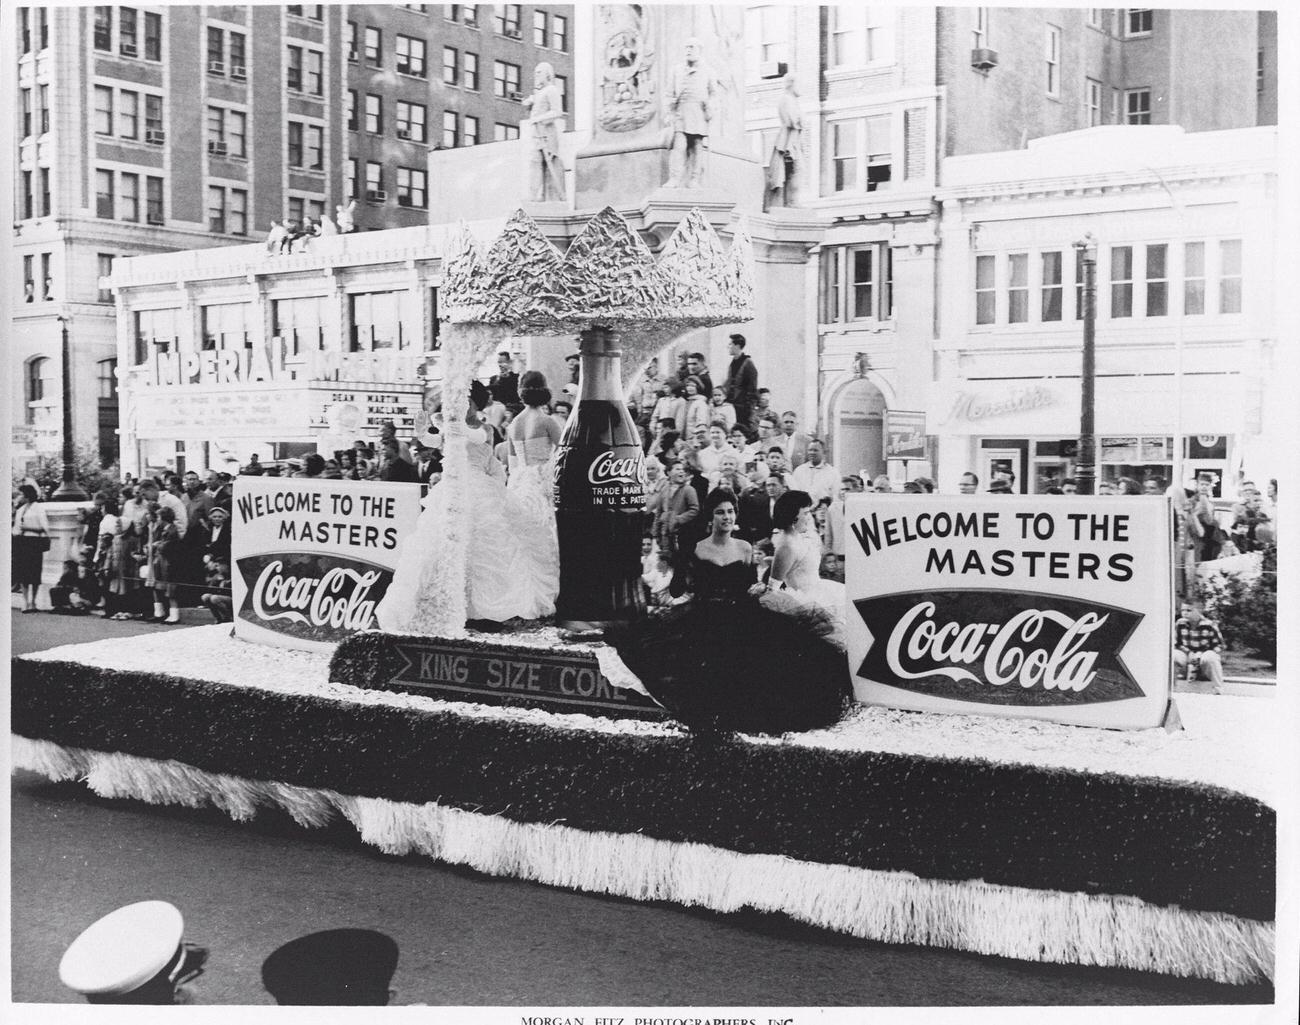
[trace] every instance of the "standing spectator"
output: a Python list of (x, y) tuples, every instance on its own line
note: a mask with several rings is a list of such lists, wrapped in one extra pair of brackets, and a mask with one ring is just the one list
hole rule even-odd
[(678, 596), (687, 589), (686, 573), (689, 555), (694, 545), (694, 521), (699, 517), (700, 503), (699, 495), (689, 480), (686, 466), (678, 462), (669, 471), (670, 490), (660, 515), (657, 533), (660, 550), (667, 554), (674, 571), (673, 588)]
[(758, 371), (752, 359), (745, 353), (746, 337), (739, 333), (730, 335), (728, 350), (731, 358), (723, 388), (726, 400), (735, 408), (736, 422), (745, 433), (748, 440), (755, 437), (758, 396)]
[(681, 440), (680, 434), (667, 425), (672, 422), (666, 419), (662, 423), (662, 428), (657, 441), (651, 448), (651, 457), (659, 461), (667, 470), (678, 461), (678, 452)]
[(979, 483), (979, 477), (971, 471), (967, 471), (960, 476), (959, 483), (959, 492), (963, 495), (972, 495), (976, 494)]
[(707, 427), (711, 421), (709, 401), (702, 381), (696, 376), (689, 376), (683, 386), (683, 393), (685, 401), (685, 429), (687, 434), (693, 434), (698, 427)]
[(792, 468), (796, 468), (806, 459), (808, 436), (798, 430), (798, 416), (794, 411), (788, 410), (781, 415), (781, 424), (783, 435), (778, 441), (782, 448), (787, 465)]
[(82, 533), (81, 544), (89, 547), (93, 550), (97, 548), (98, 534), (103, 513), (104, 503), (108, 496), (104, 491), (94, 493), (92, 509), (83, 511), (80, 518), (84, 528)]
[(806, 443), (806, 460), (794, 468), (790, 478), (791, 489), (806, 492), (812, 498), (814, 507), (824, 499), (828, 502), (837, 496), (841, 482), (841, 475), (835, 467), (824, 460), (824, 443), (818, 439), (812, 438)]
[(1222, 548), (1223, 536), (1211, 501), (1213, 482), (1209, 475), (1198, 476), (1196, 493), (1192, 499), (1191, 516), (1193, 522), (1189, 522), (1193, 535), (1199, 539), (1198, 562), (1211, 561), (1218, 558)]
[(650, 430), (654, 423), (654, 412), (663, 382), (659, 372), (659, 362), (657, 357), (653, 357), (647, 365), (640, 383), (634, 387), (632, 397), (637, 411), (635, 417), (637, 425)]
[(652, 411), (652, 418), (655, 423), (665, 420), (672, 420), (672, 427), (679, 435), (685, 433), (686, 425), (686, 400), (677, 395), (672, 383), (666, 380), (659, 385), (659, 396)]
[(170, 509), (173, 515), (172, 519), (179, 538), (183, 538), (188, 526), (188, 512), (182, 500), (174, 495), (171, 491), (161, 491), (155, 481), (151, 479), (141, 480), (138, 490), (139, 497), (146, 506), (150, 503), (156, 503), (162, 508)]
[(1163, 495), (1167, 489), (1164, 480), (1158, 477), (1148, 477), (1142, 483), (1142, 493), (1146, 495)]
[(25, 483), (18, 487), (18, 500), (13, 513), (12, 524), (11, 570), (13, 583), (20, 587), (24, 603), (23, 613), (37, 612), (36, 599), (41, 580), (44, 556), (49, 547), (49, 522), (39, 500), (39, 494), (33, 485)]
[(841, 485), (836, 496), (831, 502), (826, 514), (826, 547), (828, 552), (834, 559), (833, 571), (830, 575), (832, 579), (844, 581), (845, 547), (847, 530), (845, 524), (845, 505), (847, 496), (851, 494), (862, 493), (864, 487), (862, 479), (856, 475), (847, 475), (841, 479)]
[(170, 506), (160, 505), (156, 516), (151, 526), (149, 544), (149, 569), (154, 598), (153, 620), (173, 625), (179, 623), (180, 609), (176, 596), (178, 587), (173, 570), (181, 539), (178, 527), (176, 514)]
[(700, 382), (700, 394), (707, 398), (712, 392), (714, 386), (703, 354), (699, 352), (691, 352), (687, 359), (688, 377), (692, 376), (698, 378)]
[(785, 455), (784, 449), (779, 445), (772, 445), (765, 454), (765, 460), (770, 473), (788, 474), (791, 469)]
[(416, 470), (413, 464), (401, 455), (399, 442), (394, 438), (386, 438), (382, 443), (382, 451), (381, 462), (378, 479), (382, 481), (417, 482)]
[[(1183, 603), (1180, 617), (1175, 625), (1174, 659), (1177, 677), (1185, 677), (1188, 684), (1192, 684), (1203, 676), (1211, 685), (1213, 695), (1222, 693), (1223, 675), (1220, 651), (1225, 647), (1219, 625), (1203, 616), (1203, 606), (1198, 600)], [(1200, 690), (1189, 686), (1188, 690)]]
[(757, 388), (755, 407), (755, 414), (757, 418), (761, 418), (765, 416), (772, 416), (775, 422), (779, 425), (779, 421), (771, 407), (771, 402), (770, 389), (763, 387)]
[(564, 399), (557, 399), (552, 404), (552, 416), (557, 422), (563, 431), (572, 412), (572, 403)]
[(645, 491), (644, 506), (646, 529), (653, 538), (654, 528), (672, 486), (662, 463), (653, 456), (649, 456), (645, 462), (647, 483)]
[(1239, 552), (1245, 553), (1262, 549), (1270, 536), (1269, 531), (1265, 527), (1269, 522), (1269, 518), (1263, 507), (1262, 497), (1253, 482), (1245, 482), (1241, 489), (1241, 501), (1232, 506), (1232, 523), (1230, 533), (1233, 543)]
[(766, 480), (761, 490), (756, 490), (742, 497), (739, 511), (741, 536), (755, 545), (770, 541), (773, 528), (773, 516), (777, 499), (786, 491), (786, 482), (783, 474), (778, 471), (770, 474)]
[(303, 478), (308, 479), (319, 479), (323, 477), (326, 467), (326, 460), (321, 454), (314, 452), (306, 455), (303, 460)]
[(512, 368), (510, 352), (501, 350), (497, 355), (498, 372), (489, 379), (489, 390), (493, 399), (515, 412), (523, 407), (518, 394), (519, 374)]
[(410, 445), (418, 482), (428, 485), (435, 482), (433, 479), (435, 475), (440, 478), (442, 471), (442, 464), (440, 453), (419, 441), (415, 441)]
[(577, 353), (573, 353), (565, 357), (565, 360), (569, 374), (569, 384), (576, 387), (579, 383), (580, 365), (581, 356)]
[(1143, 489), (1136, 479), (1126, 476), (1121, 476), (1116, 482), (1118, 493), (1123, 496), (1137, 496), (1143, 494)]
[(739, 454), (728, 444), (724, 425), (720, 422), (714, 422), (708, 428), (707, 432), (708, 444), (703, 448), (699, 450), (698, 457), (701, 470), (705, 476), (716, 475), (720, 468), (721, 459), (725, 455), (733, 456), (739, 466)]
[(219, 560), (229, 562), (231, 553), (231, 536), (228, 513), (223, 507), (217, 506), (210, 512), (210, 529), (203, 559), (205, 565), (209, 570), (212, 563)]
[(715, 387), (712, 392), (711, 397), (710, 416), (713, 421), (722, 421), (729, 433), (733, 427), (737, 427), (737, 414), (735, 408), (725, 398), (724, 390), (720, 387)]
[(1077, 480), (1073, 477), (1067, 477), (1061, 482), (1062, 493), (1066, 495), (1072, 495), (1077, 493)]

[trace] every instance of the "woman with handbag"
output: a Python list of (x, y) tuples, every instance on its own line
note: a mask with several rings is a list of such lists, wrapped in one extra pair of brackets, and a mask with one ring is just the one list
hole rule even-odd
[(36, 488), (29, 483), (19, 486), (19, 501), (14, 511), (12, 523), (12, 579), (21, 589), (24, 602), (23, 613), (36, 612), (36, 596), (41, 582), (44, 554), (50, 547), (49, 524)]

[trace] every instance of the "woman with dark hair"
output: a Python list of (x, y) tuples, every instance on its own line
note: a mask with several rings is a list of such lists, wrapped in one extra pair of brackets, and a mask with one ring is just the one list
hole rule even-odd
[(704, 384), (698, 376), (690, 376), (683, 382), (682, 389), (686, 404), (684, 434), (689, 437), (697, 427), (706, 427), (711, 423), (712, 419), (708, 397), (704, 393)]
[(48, 520), (39, 499), (39, 494), (35, 486), (24, 483), (18, 487), (17, 503), (14, 508), (11, 527), (12, 540), (11, 549), (12, 580), (21, 590), (24, 602), (23, 613), (37, 612), (36, 599), (41, 581), (44, 557), (50, 546), (50, 532)]
[(695, 546), (691, 564), (695, 587), (694, 600), (635, 622), (608, 628), (606, 638), (651, 694), (687, 726), (708, 730), (722, 729), (774, 733), (817, 728), (838, 721), (851, 691), (844, 651), (827, 639), (832, 627), (820, 610), (802, 607), (789, 600), (777, 608), (758, 582), (752, 545), (734, 536), (738, 507), (735, 495), (719, 488), (708, 495), (701, 513), (709, 534)]
[(153, 621), (174, 625), (180, 622), (180, 608), (176, 596), (178, 587), (176, 569), (176, 562), (180, 554), (180, 537), (176, 523), (176, 512), (168, 506), (160, 506), (150, 532), (149, 556), (150, 574), (154, 596)]
[[(499, 623), (513, 618), (534, 619), (553, 614), (558, 588), (558, 554), (547, 546), (546, 526), (532, 518), (516, 493), (506, 489), (504, 468), (494, 453), (494, 437), (480, 415), (491, 399), (487, 387), (473, 380), (464, 419), (469, 472), (464, 481), (464, 494), (453, 496), (446, 478), (431, 486), (415, 529), (400, 545), (394, 578), (375, 613), (382, 629), (392, 632), (420, 633), (435, 630), (445, 596), (432, 593), (430, 567), (443, 555), (436, 547), (440, 523), (451, 500), (466, 502), (471, 511), (468, 557), (467, 619)], [(549, 537), (554, 538), (554, 524), (549, 525)]]
[(774, 555), (770, 578), (771, 585), (788, 593), (800, 602), (819, 606), (829, 614), (837, 625), (837, 634), (843, 636), (845, 593), (843, 584), (821, 578), (819, 573), (822, 562), (822, 546), (813, 526), (813, 500), (807, 492), (791, 489), (777, 499), (773, 509)]

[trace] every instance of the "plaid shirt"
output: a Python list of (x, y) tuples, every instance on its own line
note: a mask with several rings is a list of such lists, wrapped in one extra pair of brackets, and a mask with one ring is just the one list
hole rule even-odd
[(1195, 627), (1185, 619), (1179, 618), (1175, 625), (1175, 647), (1179, 650), (1194, 653), (1209, 651), (1217, 651), (1225, 645), (1219, 628), (1213, 621), (1202, 618)]

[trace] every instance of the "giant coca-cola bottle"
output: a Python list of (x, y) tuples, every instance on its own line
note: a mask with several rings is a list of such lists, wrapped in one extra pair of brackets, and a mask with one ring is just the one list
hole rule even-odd
[(620, 381), (621, 351), (611, 330), (597, 327), (582, 332), (580, 350), (581, 363), (577, 403), (568, 420), (559, 445), (554, 482), (560, 561), (560, 588), (555, 613), (560, 627), (572, 630), (598, 629), (608, 622), (632, 619), (645, 611), (641, 585), (641, 538), (646, 484), (644, 458), (637, 430), (626, 405)]

